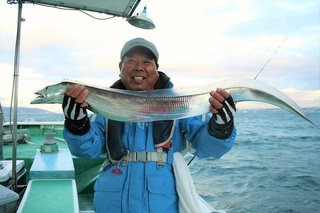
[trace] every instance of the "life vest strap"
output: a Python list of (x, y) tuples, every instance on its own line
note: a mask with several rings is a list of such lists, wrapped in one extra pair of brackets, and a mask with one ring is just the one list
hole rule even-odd
[(157, 162), (157, 166), (163, 166), (168, 160), (168, 155), (165, 151), (164, 153), (162, 148), (158, 148), (157, 151), (158, 152), (148, 152), (144, 151), (138, 152), (130, 152), (121, 159), (120, 162), (122, 166), (126, 166), (129, 162)]
[(157, 168), (161, 169), (168, 161), (168, 152), (164, 151), (162, 147), (159, 148), (158, 147), (156, 152), (148, 152), (144, 151), (136, 152), (128, 152), (128, 154), (122, 157), (122, 159), (118, 161), (112, 161), (111, 162), (109, 158), (106, 158), (106, 159), (102, 165), (99, 170), (101, 173), (104, 169), (104, 168), (111, 164), (121, 164), (121, 166), (127, 166), (129, 162), (145, 162), (143, 163), (150, 162), (157, 162)]

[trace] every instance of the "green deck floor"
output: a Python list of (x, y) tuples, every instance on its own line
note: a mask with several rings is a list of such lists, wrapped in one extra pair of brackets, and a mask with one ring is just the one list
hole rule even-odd
[(56, 212), (63, 213), (79, 212), (78, 201), (76, 189), (74, 180), (32, 180), (29, 184), (24, 197), (19, 208), (17, 212), (20, 213), (58, 213)]
[[(56, 133), (55, 138), (59, 148), (60, 149), (68, 148), (67, 143), (63, 139), (62, 131), (63, 127), (62, 125), (50, 125), (27, 125), (19, 126), (19, 128), (27, 128), (31, 139), (29, 143), (19, 144), (17, 146), (17, 159), (24, 160), (25, 164), (25, 168), (27, 169), (26, 178), (27, 182), (29, 179), (29, 171), (32, 165), (35, 156), (37, 151), (45, 140), (44, 134), (50, 132)], [(104, 160), (103, 159), (97, 160), (89, 160), (76, 157), (73, 156), (73, 161), (75, 169), (75, 178), (77, 190), (79, 201), (79, 208), (84, 211), (93, 209), (93, 205), (92, 201), (93, 197), (93, 186), (98, 175), (99, 166), (100, 167)], [(12, 145), (8, 144), (3, 146), (3, 158), (7, 160), (12, 159)], [(49, 186), (42, 186), (43, 190), (47, 190)]]

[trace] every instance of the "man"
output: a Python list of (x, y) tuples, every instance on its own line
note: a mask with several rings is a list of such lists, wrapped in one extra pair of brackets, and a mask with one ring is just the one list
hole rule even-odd
[[(90, 159), (98, 159), (102, 155), (107, 153), (108, 159), (103, 166), (94, 187), (94, 206), (96, 212), (121, 213), (167, 212), (174, 213), (179, 212), (178, 205), (179, 199), (177, 195), (172, 165), (174, 152), (180, 152), (184, 150), (188, 140), (196, 151), (195, 155), (199, 157), (212, 157), (219, 158), (231, 149), (236, 136), (233, 119), (235, 108), (233, 101), (230, 95), (222, 89), (213, 90), (208, 96), (208, 100), (212, 106), (211, 113), (190, 118), (173, 121), (166, 121), (125, 123), (111, 120), (98, 115), (93, 119), (89, 119), (86, 111), (88, 90), (82, 85), (75, 85), (66, 92), (62, 106), (65, 114), (65, 127), (64, 136), (72, 153), (77, 156)], [(154, 44), (142, 38), (135, 38), (124, 44), (120, 54), (121, 60), (119, 64), (120, 72), (120, 79), (111, 86), (113, 88), (142, 91), (167, 88), (172, 88), (173, 84), (165, 73), (158, 71), (158, 62), (159, 54)]]

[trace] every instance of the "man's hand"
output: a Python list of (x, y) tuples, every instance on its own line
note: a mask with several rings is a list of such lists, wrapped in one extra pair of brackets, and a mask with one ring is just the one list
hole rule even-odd
[(215, 91), (211, 91), (209, 101), (212, 107), (210, 111), (213, 115), (215, 119), (218, 124), (225, 124), (233, 120), (234, 115), (236, 111), (236, 108), (232, 98), (229, 93), (228, 93), (224, 90), (220, 88), (219, 88)]
[(236, 108), (232, 98), (229, 93), (224, 90), (220, 88), (217, 89), (212, 91), (211, 90), (209, 101), (212, 107), (210, 110), (213, 116), (210, 121), (209, 129), (209, 133), (213, 136), (222, 139), (229, 137), (233, 129), (233, 123), (234, 115), (236, 111)]
[(89, 93), (88, 89), (86, 89), (84, 85), (82, 85), (76, 84), (67, 89), (67, 92), (66, 90), (65, 95), (69, 96), (73, 98), (75, 98), (75, 102), (79, 104), (80, 104), (80, 106), (84, 108), (88, 106), (87, 102), (85, 101)]
[(69, 88), (66, 90), (62, 105), (63, 110), (65, 117), (66, 122), (65, 123), (66, 128), (71, 132), (75, 134), (82, 135), (86, 133), (89, 130), (90, 126), (88, 122), (88, 117), (87, 113), (86, 108), (89, 104), (85, 101), (89, 93), (87, 89), (82, 85), (74, 85)]

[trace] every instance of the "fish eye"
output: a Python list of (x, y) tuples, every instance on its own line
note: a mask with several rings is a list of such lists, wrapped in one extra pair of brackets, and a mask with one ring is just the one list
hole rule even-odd
[(44, 98), (44, 94), (43, 96), (41, 93), (35, 93), (38, 97), (39, 98)]

